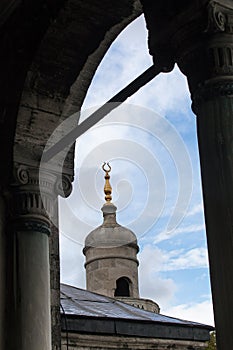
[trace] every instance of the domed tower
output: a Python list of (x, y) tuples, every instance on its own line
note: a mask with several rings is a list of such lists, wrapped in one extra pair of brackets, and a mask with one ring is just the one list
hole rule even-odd
[(86, 278), (87, 290), (111, 297), (119, 297), (137, 299), (139, 298), (138, 283), (138, 265), (137, 254), (139, 250), (136, 235), (130, 230), (118, 224), (116, 220), (116, 206), (111, 202), (112, 198), (112, 189), (109, 181), (110, 177), (109, 173), (111, 170), (109, 163), (105, 163), (102, 167), (105, 172), (105, 185), (104, 189), (106, 202), (101, 209), (103, 213), (103, 223), (97, 228), (90, 232), (86, 238), (83, 252), (86, 257), (86, 261), (85, 265), (86, 271)]

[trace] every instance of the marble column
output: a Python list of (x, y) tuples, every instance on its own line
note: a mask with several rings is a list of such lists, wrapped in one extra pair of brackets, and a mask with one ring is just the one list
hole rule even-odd
[(52, 330), (51, 328), (52, 340), (52, 350), (61, 350), (61, 332), (60, 309), (60, 269), (59, 246), (59, 238), (58, 215), (58, 205), (54, 205), (54, 218), (53, 222), (51, 226), (51, 234), (49, 239), (50, 261), (50, 275), (51, 297), (51, 324)]
[(178, 65), (188, 78), (193, 104), (193, 110), (197, 117), (197, 127), (203, 191), (210, 271), (217, 339), (218, 350), (226, 350), (233, 349), (233, 226), (233, 5), (232, 1), (225, 1), (209, 1), (198, 20), (191, 22), (177, 34), (176, 47)]
[(10, 188), (8, 201), (9, 209), (7, 240), (6, 281), (6, 327), (5, 348), (11, 350), (51, 350), (51, 318), (49, 242), (51, 224), (51, 220), (57, 207), (57, 190), (59, 181), (55, 173), (47, 171), (42, 171), (39, 176), (38, 168), (26, 166), (21, 164), (16, 164), (14, 180)]

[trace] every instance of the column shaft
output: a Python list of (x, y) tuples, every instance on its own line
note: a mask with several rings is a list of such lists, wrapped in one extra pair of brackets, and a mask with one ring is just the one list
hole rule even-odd
[[(35, 230), (17, 232), (15, 235), (15, 254), (17, 269), (14, 288), (17, 296), (16, 305), (18, 323), (17, 330), (20, 332), (19, 337), (22, 350), (32, 350), (51, 349), (51, 333), (50, 310), (50, 294), (48, 240), (48, 235)], [(20, 349), (17, 346), (15, 348)]]
[(229, 96), (224, 97), (219, 97), (204, 103), (198, 108), (198, 116), (197, 120), (202, 179), (205, 210), (205, 215), (209, 256), (211, 281), (215, 315), (215, 319), (217, 334), (218, 350), (225, 350), (233, 349), (233, 300), (232, 296), (233, 284), (233, 98)]
[(5, 349), (12, 350), (51, 350), (51, 304), (50, 281), (49, 243), (50, 227), (50, 219), (53, 214), (54, 205), (56, 202), (55, 186), (57, 178), (53, 173), (45, 172), (39, 175), (39, 169), (35, 168), (18, 165), (15, 171), (15, 179), (9, 191), (8, 210), (8, 222), (6, 240), (7, 257), (6, 266), (6, 312), (5, 317), (6, 321), (5, 344)]
[(52, 335), (52, 350), (61, 350), (61, 333), (60, 310), (60, 268), (59, 249), (59, 245), (58, 212), (58, 203), (55, 203), (54, 208), (54, 218), (53, 223), (51, 227), (51, 233), (49, 241), (50, 251), (50, 274), (51, 296), (51, 321), (52, 331), (51, 329)]
[(51, 327), (50, 304), (49, 256), (49, 245), (47, 233), (41, 231), (41, 225), (36, 222), (28, 222), (31, 227), (12, 227), (7, 233), (7, 262), (6, 267), (7, 271), (6, 284), (6, 321), (5, 348), (11, 350), (39, 350), (43, 349), (47, 350), (51, 350)]
[(187, 76), (193, 102), (193, 109), (197, 117), (197, 127), (201, 169), (206, 228), (210, 270), (211, 285), (213, 301), (218, 350), (226, 350), (233, 349), (233, 299), (232, 295), (233, 285), (233, 162), (233, 25), (233, 3), (228, 1), (221, 0), (217, 1), (207, 1), (203, 11), (189, 23), (186, 23), (186, 28), (177, 33), (177, 49), (179, 66)]

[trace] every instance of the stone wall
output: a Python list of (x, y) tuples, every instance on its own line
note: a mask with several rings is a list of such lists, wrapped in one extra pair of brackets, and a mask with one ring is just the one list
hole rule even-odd
[(89, 248), (86, 252), (86, 270), (87, 290), (111, 297), (114, 297), (114, 293), (116, 288), (116, 281), (118, 278), (125, 277), (129, 278), (131, 282), (131, 289), (130, 293), (133, 298), (138, 298), (138, 272), (137, 249), (133, 246), (134, 247), (126, 246), (120, 246), (113, 248)]
[[(90, 335), (77, 334), (73, 333), (68, 333), (68, 350), (106, 350), (117, 349), (140, 350), (163, 350), (167, 349), (188, 350), (201, 350), (205, 349), (206, 345), (204, 342), (188, 341), (169, 340), (150, 338), (129, 337), (119, 336)], [(62, 350), (67, 350), (67, 337), (65, 333), (62, 333)]]

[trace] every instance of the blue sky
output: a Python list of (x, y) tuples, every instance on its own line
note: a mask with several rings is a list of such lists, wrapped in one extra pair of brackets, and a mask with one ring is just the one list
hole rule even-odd
[[(108, 116), (100, 123), (87, 132), (77, 141), (76, 153), (74, 189), (69, 199), (60, 199), (61, 261), (62, 281), (85, 289), (84, 259), (82, 252), (85, 236), (103, 221), (100, 209), (104, 202), (103, 186), (104, 176), (101, 166), (104, 160), (110, 161), (112, 166), (111, 179), (113, 190), (113, 201), (118, 207), (118, 222), (134, 230), (137, 235), (140, 248), (139, 258), (140, 264), (139, 269), (140, 297), (153, 299), (160, 304), (161, 313), (204, 323), (213, 324), (213, 316), (210, 287), (200, 177), (199, 161), (196, 134), (196, 118), (191, 110), (191, 103), (185, 78), (176, 67), (172, 73), (160, 75), (130, 98), (126, 103)], [(147, 35), (143, 17), (140, 17), (123, 31), (108, 51), (97, 71), (87, 95), (82, 112), (81, 120), (85, 119), (97, 106), (105, 102), (151, 65), (152, 61), (147, 48)]]

